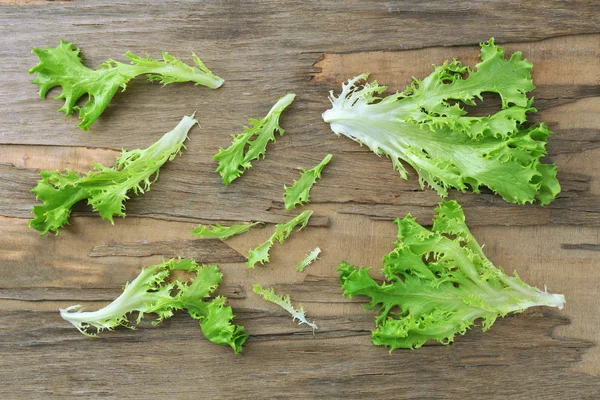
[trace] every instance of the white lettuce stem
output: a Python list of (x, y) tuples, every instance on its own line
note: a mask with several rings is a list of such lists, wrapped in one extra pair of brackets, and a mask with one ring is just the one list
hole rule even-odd
[(148, 74), (156, 74), (166, 76), (175, 76), (179, 78), (183, 81), (193, 82), (214, 89), (218, 88), (225, 82), (222, 78), (200, 71), (187, 70), (180, 67), (159, 61), (161, 65), (151, 65), (118, 63), (117, 67), (120, 73), (133, 77)]
[[(122, 295), (107, 306), (99, 310), (90, 312), (82, 311), (77, 311), (78, 306), (73, 306), (66, 309), (60, 309), (61, 317), (74, 325), (89, 324), (93, 326), (102, 325), (111, 320), (124, 315), (133, 310), (139, 310), (140, 308), (145, 302), (137, 298), (137, 295), (131, 296), (126, 296)], [(143, 300), (150, 300), (146, 298)]]
[(79, 305), (69, 307), (65, 309), (60, 309), (61, 317), (69, 322), (81, 330), (82, 325), (89, 325), (99, 328), (111, 328), (115, 326), (110, 323), (126, 316), (127, 312), (138, 311), (145, 312), (148, 306), (154, 303), (165, 296), (160, 291), (152, 292), (148, 292), (149, 287), (145, 288), (153, 278), (157, 280), (157, 271), (159, 266), (144, 268), (135, 280), (133, 280), (115, 300), (105, 307), (99, 310), (91, 312), (84, 312)]
[(293, 102), (295, 98), (295, 94), (287, 94), (278, 100), (268, 113), (266, 118), (268, 118), (271, 114), (276, 113), (280, 113), (286, 108)]
[[(510, 304), (511, 311), (517, 311), (534, 306), (546, 306), (562, 308), (565, 302), (565, 295), (557, 294), (550, 294), (531, 287), (525, 287), (502, 273), (497, 276), (510, 288), (511, 294), (505, 294), (506, 288), (503, 292), (498, 292), (480, 278), (475, 267), (468, 257), (464, 257), (462, 252), (458, 251), (453, 241), (450, 246), (444, 246), (447, 252), (453, 256), (458, 262), (462, 270), (485, 294), (487, 304), (494, 305)], [(480, 257), (487, 261), (487, 259), (481, 252)], [(519, 299), (516, 303), (514, 299)]]
[(188, 132), (194, 124), (199, 122), (191, 116), (184, 116), (177, 126), (171, 131), (163, 135), (163, 137), (150, 147), (148, 149), (148, 156), (153, 159), (158, 158), (166, 154), (171, 154), (179, 150), (187, 137)]
[(519, 290), (518, 292), (507, 293), (506, 289), (499, 293), (486, 298), (486, 303), (493, 307), (502, 308), (508, 306), (508, 312), (518, 312), (527, 308), (537, 306), (542, 306), (555, 307), (561, 310), (566, 302), (565, 296), (561, 294), (552, 294), (540, 291), (535, 288), (530, 288), (525, 295), (523, 290)]
[(324, 122), (328, 123), (332, 123), (336, 121), (347, 120), (358, 120), (356, 113), (349, 112), (344, 109), (339, 109), (333, 108), (324, 112), (322, 115)]
[(92, 326), (100, 330), (105, 329), (111, 329), (116, 326), (115, 322), (122, 318), (126, 318), (127, 313), (136, 311), (141, 312), (145, 312), (147, 306), (161, 299), (159, 294), (145, 292), (140, 294), (139, 293), (132, 296), (128, 293), (124, 293), (107, 306), (99, 310), (90, 312), (79, 311), (80, 306), (72, 306), (65, 309), (60, 309), (61, 317), (76, 327), (81, 331), (87, 326)]

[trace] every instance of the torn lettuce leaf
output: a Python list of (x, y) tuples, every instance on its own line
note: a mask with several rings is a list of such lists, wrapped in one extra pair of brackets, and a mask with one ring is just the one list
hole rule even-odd
[(296, 269), (297, 272), (303, 272), (307, 266), (308, 266), (313, 263), (317, 259), (321, 252), (321, 248), (317, 247), (308, 254), (302, 261), (297, 264)]
[(59, 235), (59, 229), (68, 223), (72, 207), (76, 203), (85, 199), (101, 217), (114, 223), (113, 215), (124, 217), (124, 202), (129, 198), (128, 193), (142, 194), (150, 189), (150, 185), (158, 179), (159, 169), (164, 163), (175, 158), (184, 145), (188, 132), (197, 121), (191, 117), (185, 116), (177, 126), (148, 148), (125, 151), (117, 158), (115, 167), (109, 168), (97, 163), (93, 165), (94, 169), (82, 177), (68, 169), (63, 175), (58, 171), (49, 170), (41, 171), (37, 186), (30, 191), (44, 204), (33, 206), (34, 218), (29, 221), (29, 226), (39, 231), (45, 236), (50, 230)]
[[(230, 346), (236, 354), (240, 353), (248, 335), (244, 333), (244, 327), (232, 324), (233, 315), (231, 307), (225, 305), (226, 298), (219, 296), (211, 300), (206, 299), (216, 290), (223, 277), (216, 265), (199, 265), (191, 259), (172, 260), (162, 264), (145, 267), (134, 280), (126, 285), (122, 294), (106, 307), (96, 311), (85, 311), (81, 305), (76, 305), (60, 310), (61, 317), (76, 327), (83, 335), (95, 337), (99, 333), (105, 330), (111, 331), (122, 325), (135, 330), (135, 325), (131, 325), (128, 319), (130, 313), (138, 312), (135, 324), (139, 324), (145, 314), (150, 313), (157, 314), (158, 318), (153, 323), (155, 325), (172, 316), (176, 310), (186, 309), (191, 316), (198, 320), (204, 336), (213, 343)], [(179, 280), (170, 280), (171, 272), (176, 270), (186, 271), (197, 274), (191, 283), (186, 283)], [(89, 330), (94, 329), (95, 333)]]
[(247, 169), (252, 167), (251, 161), (265, 157), (267, 144), (271, 141), (275, 142), (275, 132), (279, 132), (280, 137), (284, 135), (285, 130), (280, 127), (279, 120), (282, 113), (294, 100), (296, 94), (288, 94), (283, 97), (275, 104), (264, 118), (260, 120), (250, 119), (251, 127), (244, 127), (244, 132), (236, 136), (232, 135), (233, 139), (232, 144), (226, 149), (220, 148), (217, 154), (213, 157), (218, 163), (217, 171), (221, 176), (224, 184), (229, 185), (232, 181), (236, 179)]
[(245, 333), (243, 326), (233, 324), (232, 322), (234, 315), (231, 307), (225, 305), (226, 298), (222, 296), (217, 296), (214, 300), (209, 303), (206, 308), (206, 314), (199, 318), (200, 328), (207, 339), (216, 344), (229, 346), (233, 349), (235, 354), (239, 354), (242, 350), (242, 346), (245, 342), (249, 335)]
[(432, 339), (446, 345), (452, 342), (456, 334), (463, 334), (481, 318), (484, 332), (492, 326), (498, 316), (521, 312), (530, 307), (536, 306), (563, 307), (565, 300), (564, 295), (547, 293), (525, 283), (517, 275), (509, 276), (491, 263), (483, 253), (482, 249), (467, 227), (462, 209), (456, 201), (440, 202), (431, 230), (424, 228), (409, 214), (403, 219), (396, 219), (399, 230), (395, 249), (383, 258), (385, 282), (379, 284), (369, 276), (368, 269), (357, 268), (345, 262), (340, 265), (338, 270), (345, 297), (366, 296), (371, 299), (365, 309), (377, 309), (376, 328), (372, 333), (373, 344), (387, 346), (392, 351), (399, 348), (417, 348)]
[[(507, 60), (502, 48), (495, 45), (493, 38), (481, 45), (481, 61), (473, 71), (456, 60), (435, 67), (434, 73), (422, 80), (416, 80), (403, 92), (382, 96), (387, 87), (367, 82), (368, 74), (362, 74), (348, 81), (337, 98), (331, 93), (332, 108), (323, 114), (323, 118), (330, 126), (334, 133), (344, 135), (370, 148), (375, 154), (388, 156), (403, 178), (408, 179), (402, 160), (417, 171), (421, 187), (428, 183), (440, 196), (445, 197), (449, 188), (478, 193), (481, 186), (487, 187), (509, 202), (522, 204), (538, 201), (543, 205), (550, 203), (560, 192), (560, 185), (556, 178), (557, 167), (553, 164), (541, 164), (540, 159), (546, 155), (547, 138), (552, 132), (543, 124), (526, 127), (526, 113), (536, 111), (532, 106), (533, 99), (527, 98), (527, 93), (534, 89), (531, 77), (532, 64), (517, 51)], [(461, 104), (476, 106), (476, 99), (481, 99), (484, 92), (498, 93), (502, 101), (502, 109), (494, 114), (482, 117), (470, 116)]]
[(254, 249), (250, 249), (247, 261), (247, 268), (254, 268), (259, 261), (262, 264), (269, 262), (269, 253), (271, 248), (277, 240), (282, 244), (290, 235), (295, 227), (299, 226), (297, 230), (299, 231), (305, 227), (313, 212), (310, 210), (306, 210), (286, 223), (284, 224), (277, 224), (275, 227), (275, 231), (270, 238)]
[(287, 210), (292, 210), (298, 205), (308, 203), (310, 191), (312, 187), (320, 177), (323, 169), (330, 161), (333, 155), (328, 154), (318, 165), (311, 169), (307, 170), (301, 169), (302, 172), (301, 177), (298, 181), (295, 181), (291, 187), (284, 186), (285, 193), (284, 194), (284, 205)]
[(317, 325), (313, 322), (309, 322), (306, 318), (304, 310), (302, 305), (300, 305), (299, 309), (294, 309), (289, 295), (282, 296), (275, 294), (273, 288), (262, 289), (264, 288), (259, 284), (253, 284), (253, 292), (261, 296), (266, 300), (273, 303), (278, 305), (292, 315), (293, 321), (298, 320), (300, 324), (306, 324), (311, 327), (314, 334), (314, 330), (318, 329)]
[(192, 234), (200, 238), (218, 238), (223, 240), (231, 237), (237, 235), (244, 233), (248, 231), (253, 227), (259, 224), (262, 224), (262, 222), (256, 222), (249, 224), (241, 224), (237, 225), (225, 226), (219, 224), (213, 225), (200, 225), (193, 230)]
[[(144, 58), (135, 55), (130, 52), (124, 53), (131, 63), (126, 64), (110, 59), (105, 62), (99, 69), (93, 70), (83, 65), (79, 55), (80, 49), (74, 49), (72, 44), (62, 40), (56, 48), (34, 48), (32, 52), (38, 55), (40, 61), (36, 66), (29, 70), (29, 74), (39, 73), (32, 83), (40, 85), (39, 96), (44, 99), (49, 90), (57, 86), (62, 86), (62, 93), (55, 99), (64, 100), (65, 104), (58, 110), (68, 116), (75, 111), (79, 111), (80, 125), (81, 129), (88, 130), (104, 111), (118, 90), (124, 91), (128, 82), (139, 75), (148, 75), (149, 81), (159, 81), (163, 86), (175, 82), (191, 82), (211, 88), (218, 88), (224, 83), (223, 79), (213, 74), (194, 53), (193, 56), (196, 66), (192, 67), (180, 61), (167, 53), (163, 52), (163, 61), (154, 60), (148, 56)], [(87, 94), (88, 98), (83, 107), (76, 106), (77, 100)]]

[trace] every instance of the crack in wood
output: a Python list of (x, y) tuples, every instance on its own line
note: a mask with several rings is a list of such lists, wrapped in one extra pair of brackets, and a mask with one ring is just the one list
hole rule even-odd
[(600, 244), (584, 243), (576, 243), (574, 244), (562, 243), (561, 246), (562, 249), (575, 250), (585, 250), (596, 251), (600, 251)]

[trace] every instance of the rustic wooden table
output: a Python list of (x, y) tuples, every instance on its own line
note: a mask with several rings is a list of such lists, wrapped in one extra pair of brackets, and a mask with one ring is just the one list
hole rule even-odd
[[(373, 1), (117, 1), (56, 2), (0, 0), (0, 329), (0, 398), (332, 398), (591, 399), (600, 397), (599, 321), (600, 179), (600, 5), (596, 0), (566, 2), (544, 1), (455, 1), (451, 2)], [(412, 78), (428, 75), (432, 65), (456, 56), (472, 66), (476, 61), (479, 43), (492, 36), (510, 52), (519, 49), (534, 63), (536, 121), (545, 121), (555, 133), (550, 139), (549, 159), (560, 167), (561, 196), (548, 207), (509, 205), (496, 196), (451, 193), (465, 208), (468, 222), (491, 260), (533, 284), (567, 296), (564, 311), (538, 309), (499, 320), (486, 335), (475, 327), (451, 346), (427, 346), (419, 350), (388, 352), (369, 343), (375, 316), (360, 307), (361, 299), (343, 300), (335, 269), (341, 260), (380, 269), (380, 258), (391, 249), (397, 231), (391, 220), (410, 212), (424, 223), (430, 222), (438, 198), (432, 190), (420, 190), (414, 173), (404, 182), (388, 162), (348, 139), (335, 137), (319, 115), (328, 108), (327, 91), (339, 89), (342, 81), (366, 70), (393, 89), (402, 89)], [(240, 357), (203, 339), (196, 321), (182, 314), (153, 327), (146, 321), (136, 332), (121, 328), (96, 340), (85, 337), (60, 318), (57, 308), (80, 303), (91, 309), (105, 305), (144, 267), (178, 255), (219, 264), (225, 276), (221, 293), (227, 295), (239, 321), (251, 335)], [(121, 148), (146, 147), (195, 110), (202, 126), (191, 131), (187, 152), (166, 166), (150, 192), (127, 202), (127, 217), (111, 225), (80, 204), (60, 236), (41, 237), (26, 225), (35, 198), (30, 192), (41, 169), (89, 170), (91, 161), (111, 164)], [(126, 50), (158, 56), (163, 49), (189, 62), (193, 51), (227, 83), (218, 91), (181, 83), (161, 88), (138, 78), (119, 94), (89, 132), (78, 130), (76, 118), (58, 114), (59, 101), (39, 99), (26, 71), (38, 62), (31, 48), (57, 45), (60, 37), (79, 46), (87, 66), (96, 66), (108, 58), (121, 59)], [(253, 117), (262, 116), (278, 98), (289, 91), (298, 95), (282, 122), (287, 134), (269, 147), (268, 155), (228, 188), (222, 185), (211, 156)], [(251, 271), (244, 268), (244, 255), (272, 232), (272, 223), (286, 221), (291, 214), (282, 208), (282, 188), (299, 176), (296, 168), (315, 165), (328, 152), (334, 159), (312, 192), (313, 219), (310, 226), (273, 250), (271, 263)], [(287, 314), (251, 293), (251, 283), (261, 283), (292, 295), (320, 325), (316, 334), (292, 322)], [(266, 227), (224, 242), (194, 239), (189, 232), (198, 223), (228, 222), (266, 220)], [(293, 265), (318, 244), (323, 250), (322, 258), (300, 275)]]

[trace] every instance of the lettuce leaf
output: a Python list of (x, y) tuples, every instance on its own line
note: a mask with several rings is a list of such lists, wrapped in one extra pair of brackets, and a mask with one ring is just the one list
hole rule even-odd
[[(40, 85), (39, 96), (44, 99), (49, 90), (57, 86), (62, 86), (62, 92), (56, 99), (64, 100), (65, 104), (59, 111), (69, 116), (73, 111), (79, 111), (80, 125), (81, 129), (88, 130), (106, 108), (118, 90), (124, 91), (128, 82), (137, 76), (143, 74), (148, 75), (149, 81), (159, 81), (163, 86), (175, 82), (192, 82), (215, 89), (221, 86), (224, 81), (209, 70), (194, 53), (193, 56), (196, 67), (191, 67), (163, 51), (163, 61), (154, 60), (149, 57), (143, 58), (128, 52), (124, 55), (130, 60), (131, 64), (126, 64), (110, 59), (105, 62), (99, 69), (93, 70), (83, 65), (79, 55), (80, 49), (74, 49), (72, 44), (62, 40), (56, 48), (34, 48), (32, 52), (38, 55), (40, 62), (28, 72), (32, 74), (39, 73), (32, 83)], [(78, 99), (87, 94), (88, 98), (83, 108), (76, 106)]]
[(424, 228), (409, 214), (403, 219), (396, 220), (399, 230), (396, 248), (383, 258), (385, 282), (380, 284), (370, 277), (367, 269), (355, 267), (345, 262), (340, 265), (338, 270), (345, 297), (366, 296), (371, 299), (366, 309), (378, 309), (376, 328), (372, 333), (373, 344), (387, 346), (392, 351), (399, 348), (418, 348), (431, 339), (447, 344), (453, 341), (456, 334), (463, 334), (481, 318), (483, 331), (489, 329), (498, 317), (511, 313), (518, 313), (532, 306), (546, 306), (562, 308), (565, 302), (564, 295), (550, 294), (533, 287), (522, 281), (517, 275), (509, 276), (491, 263), (483, 253), (482, 248), (466, 226), (463, 212), (457, 201), (440, 202), (431, 230)]
[(317, 247), (309, 253), (302, 261), (297, 264), (296, 269), (297, 272), (303, 272), (305, 268), (311, 264), (316, 260), (317, 260), (321, 252), (321, 248)]
[(198, 318), (200, 321), (200, 328), (207, 339), (216, 344), (229, 346), (233, 349), (235, 354), (239, 354), (242, 350), (242, 346), (245, 342), (249, 335), (245, 333), (243, 326), (233, 324), (232, 321), (234, 317), (231, 307), (225, 305), (226, 298), (222, 296), (217, 296), (213, 301), (209, 302), (206, 308), (207, 313)]
[(39, 231), (45, 236), (50, 230), (59, 234), (59, 228), (67, 224), (74, 204), (85, 199), (101, 217), (114, 223), (113, 215), (124, 217), (124, 202), (129, 198), (128, 193), (142, 194), (150, 189), (150, 185), (158, 179), (159, 169), (166, 161), (171, 160), (179, 154), (190, 128), (198, 121), (186, 115), (177, 126), (148, 148), (122, 152), (116, 161), (116, 166), (111, 168), (98, 164), (94, 164), (94, 169), (82, 177), (69, 170), (62, 174), (58, 171), (49, 170), (41, 171), (37, 186), (30, 191), (44, 204), (33, 207), (34, 218), (29, 222), (29, 226)]
[(255, 222), (250, 224), (241, 224), (237, 225), (225, 226), (219, 224), (213, 225), (200, 225), (193, 230), (192, 234), (200, 238), (218, 238), (223, 240), (239, 234), (245, 233), (255, 226), (263, 222)]
[(310, 191), (318, 178), (320, 178), (323, 169), (330, 161), (333, 155), (329, 154), (316, 166), (309, 170), (300, 169), (302, 170), (301, 178), (297, 181), (295, 181), (291, 187), (284, 186), (285, 193), (284, 194), (284, 204), (286, 209), (289, 210), (294, 209), (298, 205), (308, 203)]
[[(83, 335), (94, 336), (105, 330), (111, 331), (120, 326), (136, 329), (128, 320), (128, 314), (138, 312), (136, 325), (142, 320), (145, 313), (157, 314), (158, 318), (152, 324), (157, 324), (173, 315), (176, 310), (186, 309), (191, 316), (198, 320), (202, 331), (206, 338), (213, 343), (230, 346), (237, 355), (242, 349), (242, 345), (248, 337), (244, 332), (244, 327), (232, 324), (233, 315), (231, 307), (225, 305), (226, 299), (221, 296), (209, 301), (205, 300), (216, 290), (223, 277), (216, 265), (199, 265), (191, 259), (170, 260), (162, 264), (144, 267), (139, 275), (130, 283), (126, 285), (122, 294), (106, 307), (96, 311), (86, 312), (81, 305), (76, 305), (60, 310), (61, 317), (76, 327)], [(197, 274), (191, 283), (185, 283), (178, 280), (168, 281), (173, 270), (188, 271)], [(96, 333), (89, 331), (94, 328)]]
[(300, 324), (307, 324), (312, 328), (314, 334), (314, 330), (318, 329), (317, 325), (313, 322), (309, 322), (306, 318), (304, 310), (302, 305), (300, 305), (299, 309), (294, 309), (289, 295), (281, 296), (276, 294), (272, 288), (263, 289), (260, 284), (254, 284), (253, 287), (253, 292), (262, 296), (266, 300), (273, 303), (278, 305), (292, 315), (293, 321), (298, 320)]
[(226, 149), (220, 148), (218, 153), (213, 157), (219, 164), (216, 171), (220, 174), (225, 185), (229, 185), (232, 181), (236, 179), (247, 169), (252, 167), (251, 162), (265, 156), (267, 144), (271, 141), (275, 142), (275, 132), (278, 131), (281, 137), (285, 132), (279, 125), (279, 121), (281, 114), (294, 100), (296, 94), (288, 94), (283, 97), (275, 104), (264, 118), (260, 120), (250, 119), (251, 127), (244, 127), (244, 132), (236, 136), (232, 135), (233, 139), (232, 144)]
[[(401, 161), (416, 169), (421, 187), (426, 183), (437, 191), (440, 196), (446, 197), (448, 188), (478, 192), (481, 186), (486, 186), (509, 202), (522, 204), (538, 201), (543, 205), (550, 203), (561, 190), (556, 177), (556, 165), (542, 164), (539, 160), (546, 155), (547, 138), (552, 132), (544, 125), (525, 127), (526, 112), (536, 112), (526, 94), (535, 88), (531, 79), (532, 64), (517, 51), (507, 60), (501, 47), (495, 46), (493, 39), (481, 45), (481, 61), (473, 71), (456, 60), (435, 67), (434, 72), (422, 80), (415, 80), (405, 91), (382, 97), (382, 93), (387, 89), (376, 82), (359, 84), (369, 76), (363, 73), (344, 84), (340, 96), (336, 97), (331, 93), (332, 108), (323, 114), (323, 118), (330, 126), (334, 133), (344, 135), (368, 147), (378, 155), (386, 154), (402, 177), (407, 179), (407, 172)], [(460, 103), (476, 107), (476, 99), (481, 99), (484, 92), (498, 93), (502, 101), (502, 109), (494, 114), (482, 117), (470, 116)]]
[(269, 253), (271, 248), (277, 240), (281, 244), (288, 238), (295, 227), (299, 226), (298, 231), (305, 227), (313, 212), (310, 210), (306, 210), (291, 220), (284, 224), (277, 224), (275, 227), (275, 231), (270, 238), (256, 248), (249, 251), (247, 263), (247, 268), (254, 268), (259, 261), (262, 264), (269, 262)]

